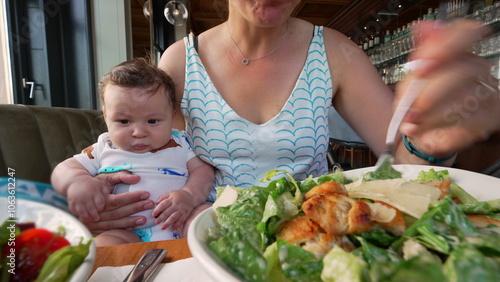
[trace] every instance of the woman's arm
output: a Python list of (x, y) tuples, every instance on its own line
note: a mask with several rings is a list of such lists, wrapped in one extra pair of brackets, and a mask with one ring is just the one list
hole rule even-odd
[(325, 46), (332, 78), (333, 93), (333, 105), (338, 112), (371, 149), (377, 155), (381, 154), (385, 148), (385, 137), (389, 122), (392, 115), (392, 108), (394, 97), (393, 93), (389, 87), (385, 85), (380, 75), (363, 51), (353, 42), (342, 34), (332, 29), (325, 28), (324, 33)]
[[(419, 95), (405, 118), (400, 131), (408, 136), (416, 148), (424, 154), (439, 158), (447, 156), (458, 150), (463, 149), (479, 141), (500, 128), (499, 119), (494, 117), (500, 112), (498, 93), (487, 93), (476, 81), (477, 77), (489, 77), (489, 67), (483, 59), (466, 52), (473, 43), (485, 35), (485, 30), (477, 28), (476, 24), (469, 21), (453, 22), (449, 27), (437, 31), (428, 29), (421, 31), (425, 33), (440, 32), (435, 36), (425, 37), (418, 52), (411, 57), (415, 59), (425, 58), (429, 63), (426, 68), (409, 75), (397, 85), (395, 95), (384, 85), (379, 75), (361, 50), (349, 40), (333, 32), (325, 33), (325, 42), (328, 47), (329, 62), (332, 72), (332, 77), (337, 84), (338, 91), (334, 98), (334, 105), (339, 112), (372, 149), (377, 155), (385, 149), (385, 136), (392, 113), (398, 99), (406, 89), (410, 80), (425, 78), (427, 83), (424, 89)], [(397, 139), (399, 143), (395, 144), (396, 162), (402, 163), (423, 164), (430, 163), (409, 153), (401, 140), (401, 134)], [(485, 98), (477, 103), (477, 107), (473, 113), (467, 113), (468, 117), (458, 121), (452, 111), (473, 97)], [(489, 79), (491, 86), (496, 88), (498, 81)], [(446, 164), (454, 162), (452, 157)]]
[(182, 101), (183, 94), (184, 90), (185, 74), (185, 68), (186, 54), (183, 40), (179, 40), (181, 41), (176, 42), (167, 48), (162, 55), (160, 60), (157, 66), (167, 72), (170, 76), (174, 82), (175, 86), (176, 103), (174, 121), (174, 128), (182, 130), (185, 128), (185, 123), (184, 118), (180, 110), (180, 101)]

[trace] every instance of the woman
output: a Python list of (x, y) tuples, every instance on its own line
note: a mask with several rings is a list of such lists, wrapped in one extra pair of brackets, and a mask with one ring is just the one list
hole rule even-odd
[[(438, 28), (433, 23), (420, 26), (421, 39), (420, 50), (413, 55), (412, 59), (422, 59), (418, 68), (396, 87), (396, 99), (362, 51), (346, 37), (333, 30), (314, 26), (308, 22), (289, 17), (300, 0), (265, 1), (253, 0), (228, 0), (228, 21), (203, 33), (198, 38), (197, 49), (193, 40), (178, 41), (165, 51), (159, 65), (169, 73), (176, 84), (177, 96), (184, 116), (177, 116), (178, 128), (184, 125), (184, 118), (196, 153), (203, 159), (218, 168), (217, 184), (231, 184), (245, 186), (256, 184), (266, 170), (279, 168), (287, 169), (300, 179), (308, 174), (319, 175), (326, 172), (327, 113), (325, 109), (332, 101), (335, 108), (377, 155), (384, 151), (386, 131), (396, 102), (413, 79), (426, 80), (426, 85), (406, 116), (400, 130), (420, 153), (423, 158), (409, 152), (399, 137), (395, 145), (395, 160), (400, 163), (423, 164), (429, 163), (426, 159), (436, 160), (444, 164), (451, 164), (457, 151), (485, 138), (490, 134), (500, 129), (500, 103), (497, 91), (498, 81), (490, 78), (488, 62), (465, 51), (486, 34), (487, 30), (471, 22), (462, 22)], [(136, 218), (122, 218), (118, 220), (104, 221), (128, 215), (131, 209), (144, 209), (145, 201), (114, 210), (111, 206), (101, 214), (102, 221), (88, 224), (90, 229), (99, 230), (115, 227), (132, 227)], [(104, 180), (105, 185), (137, 181), (134, 176), (116, 175)], [(465, 113), (456, 109), (471, 97), (476, 97), (476, 110)], [(142, 195), (132, 193), (126, 200)]]
[[(198, 155), (219, 169), (218, 185), (228, 184), (245, 187), (256, 184), (266, 171), (278, 168), (290, 170), (299, 178), (327, 173), (325, 153), (328, 141), (327, 120), (327, 109), (332, 98), (334, 106), (377, 155), (385, 149), (385, 136), (394, 104), (393, 95), (362, 51), (350, 40), (334, 30), (318, 28), (307, 22), (289, 17), (299, 1), (259, 1), (229, 0), (229, 16), (226, 22), (199, 35), (197, 52), (193, 39), (175, 43), (165, 52), (160, 63), (173, 77), (177, 85), (177, 97), (184, 116), (178, 116), (181, 126), (185, 121)], [(437, 95), (448, 97), (441, 89), (443, 84), (459, 79), (466, 81), (454, 87), (466, 95), (478, 84), (472, 78), (467, 79), (467, 74), (452, 73), (429, 85), (422, 94), (430, 97), (418, 99), (406, 122), (401, 129), (421, 153), (441, 159), (451, 155), (457, 150), (479, 140), (484, 133), (475, 128), (470, 128), (469, 140), (453, 140), (454, 144), (448, 143), (449, 135), (421, 131), (419, 127), (447, 125), (445, 120), (441, 125), (442, 118), (424, 114), (416, 112)], [(463, 62), (452, 63), (466, 71), (476, 68), (483, 70), (482, 76), (487, 77), (487, 63), (478, 57), (472, 57)], [(410, 154), (402, 142), (396, 142), (397, 162), (408, 163), (426, 163), (422, 159)], [(445, 110), (450, 105), (432, 101), (432, 108), (437, 104)], [(401, 94), (405, 87), (398, 87), (397, 94)], [(446, 163), (451, 164), (454, 158), (447, 158)], [(423, 53), (420, 57), (436, 55)], [(287, 146), (294, 150), (280, 150)]]

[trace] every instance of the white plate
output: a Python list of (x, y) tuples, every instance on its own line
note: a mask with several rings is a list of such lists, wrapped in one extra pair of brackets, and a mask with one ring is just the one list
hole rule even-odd
[[(66, 231), (65, 238), (73, 245), (78, 245), (82, 237), (84, 243), (91, 239), (92, 235), (86, 227), (76, 218), (72, 215), (58, 208), (45, 204), (24, 199), (16, 199), (15, 205), (8, 206), (7, 197), (0, 197), (0, 205), (3, 209), (0, 213), (0, 224), (9, 218), (8, 212), (15, 212), (15, 216), (19, 223), (28, 222), (34, 222), (36, 227), (43, 228), (53, 232), (58, 231), (58, 226), (63, 226)], [(77, 282), (86, 281), (89, 277), (93, 268), (96, 254), (95, 242), (92, 242), (89, 254), (81, 266), (75, 272), (71, 278), (70, 282)]]
[[(191, 253), (199, 262), (208, 274), (217, 281), (241, 281), (209, 248), (206, 243), (209, 227), (216, 227), (215, 211), (211, 208), (203, 212), (194, 219), (188, 230), (188, 243)], [(415, 179), (421, 170), (428, 170), (432, 168), (436, 170), (448, 170), (453, 181), (477, 199), (482, 201), (489, 200), (500, 199), (500, 179), (485, 175), (468, 171), (458, 169), (417, 165), (394, 165), (395, 168), (403, 173), (403, 177), (407, 179)], [(351, 178), (356, 178), (361, 176), (367, 172), (375, 170), (372, 167), (346, 171), (345, 175)]]

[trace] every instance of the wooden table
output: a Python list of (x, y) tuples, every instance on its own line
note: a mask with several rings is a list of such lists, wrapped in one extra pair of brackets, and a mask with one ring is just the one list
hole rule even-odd
[(114, 266), (135, 265), (146, 250), (156, 248), (162, 248), (168, 250), (168, 253), (161, 263), (170, 263), (179, 260), (192, 257), (191, 253), (188, 247), (187, 239), (178, 239), (174, 240), (149, 242), (145, 242), (103, 247), (98, 247), (96, 251), (96, 258), (92, 275), (98, 267), (107, 266)]

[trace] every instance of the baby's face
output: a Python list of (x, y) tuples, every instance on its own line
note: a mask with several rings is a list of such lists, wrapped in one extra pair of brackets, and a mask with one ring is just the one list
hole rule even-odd
[(125, 88), (114, 85), (107, 85), (104, 95), (104, 117), (107, 125), (110, 138), (114, 145), (120, 149), (127, 151), (138, 153), (143, 153), (160, 148), (169, 142), (172, 131), (174, 111), (165, 94), (157, 93), (151, 95), (141, 88)]

